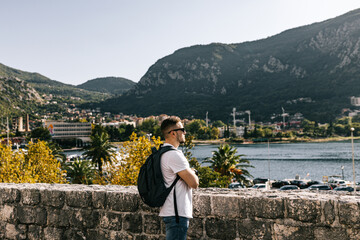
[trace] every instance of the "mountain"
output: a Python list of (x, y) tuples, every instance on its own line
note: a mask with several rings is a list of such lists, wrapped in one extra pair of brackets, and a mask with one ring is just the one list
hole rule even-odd
[(104, 101), (100, 106), (104, 111), (121, 112), (131, 114), (149, 115), (165, 113), (178, 115), (182, 117), (196, 117), (203, 118), (208, 110), (211, 119), (230, 120), (230, 114), (233, 108), (243, 111), (250, 110), (252, 119), (266, 121), (274, 114), (280, 114), (282, 106), (290, 115), (300, 111), (307, 118), (323, 122), (330, 121), (340, 114), (341, 109), (350, 107), (350, 96), (360, 96), (360, 8), (338, 17), (321, 22), (288, 30), (274, 36), (261, 40), (236, 44), (225, 44), (217, 43), (187, 47), (176, 51), (172, 54), (161, 59), (151, 66), (134, 88), (122, 96)]
[(131, 89), (135, 84), (136, 83), (132, 81), (124, 78), (116, 77), (106, 77), (102, 78), (98, 78), (91, 80), (79, 85), (77, 85), (77, 88), (79, 88), (91, 91), (95, 91), (104, 93), (115, 94), (121, 94)]
[(0, 97), (0, 111), (2, 116), (9, 112), (14, 113), (29, 112), (35, 109), (35, 106), (43, 103), (43, 100), (36, 90), (32, 87), (26, 82), (16, 77), (0, 77), (0, 88), (1, 92)]
[(7, 66), (0, 63), (0, 77), (5, 78), (15, 78), (20, 79), (30, 84), (40, 95), (45, 94), (61, 95), (64, 98), (67, 98), (69, 102), (72, 99), (69, 97), (78, 97), (82, 99), (81, 102), (92, 101), (98, 101), (103, 100), (109, 97), (108, 94), (86, 91), (88, 90), (79, 89), (72, 85), (62, 83), (58, 81), (52, 80), (38, 73), (32, 73), (12, 68)]

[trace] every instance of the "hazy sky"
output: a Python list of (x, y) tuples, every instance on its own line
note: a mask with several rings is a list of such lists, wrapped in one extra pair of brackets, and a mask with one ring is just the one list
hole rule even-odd
[(127, 78), (136, 82), (145, 74), (149, 67), (159, 59), (181, 48), (199, 44), (209, 44), (214, 42), (229, 43), (236, 43), (255, 40), (274, 35), (288, 29), (321, 21), (338, 16), (360, 7), (360, 0), (183, 0), (179, 1), (171, 0), (0, 0), (0, 63), (25, 71), (40, 73), (54, 80), (76, 85), (97, 77), (114, 76)]

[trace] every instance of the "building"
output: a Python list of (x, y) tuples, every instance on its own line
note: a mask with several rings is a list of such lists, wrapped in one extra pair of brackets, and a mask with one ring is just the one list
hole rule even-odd
[(352, 96), (350, 99), (351, 101), (351, 105), (356, 106), (360, 106), (360, 97), (356, 97)]
[(76, 141), (76, 145), (81, 146), (82, 146), (87, 143), (90, 142), (90, 137), (92, 128), (91, 127), (91, 123), (85, 122), (87, 123), (77, 122), (71, 122), (53, 121), (49, 121), (45, 120), (43, 123), (43, 126), (48, 129), (51, 135), (54, 140), (58, 140), (75, 139)]

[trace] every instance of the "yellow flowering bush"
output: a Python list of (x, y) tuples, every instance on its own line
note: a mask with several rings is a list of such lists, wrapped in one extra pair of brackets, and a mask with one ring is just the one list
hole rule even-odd
[(122, 147), (120, 150), (120, 160), (113, 165), (109, 170), (109, 177), (108, 181), (112, 184), (123, 185), (136, 185), (139, 172), (141, 167), (145, 162), (146, 158), (151, 154), (151, 148), (154, 147), (159, 148), (162, 142), (161, 143), (160, 137), (152, 137), (151, 142), (147, 137), (143, 136), (138, 136), (134, 132), (130, 137), (130, 141), (124, 142)]
[(0, 182), (9, 183), (65, 183), (66, 181), (65, 177), (66, 171), (62, 170), (60, 162), (52, 155), (51, 151), (46, 142), (42, 141), (38, 141), (37, 143), (29, 143), (27, 151), (13, 151), (10, 146), (0, 144)]

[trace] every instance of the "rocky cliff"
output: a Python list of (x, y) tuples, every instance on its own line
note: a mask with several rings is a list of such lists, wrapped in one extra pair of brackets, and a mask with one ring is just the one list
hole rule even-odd
[(142, 114), (146, 115), (164, 113), (180, 115), (184, 117), (194, 116), (203, 117), (208, 110), (213, 119), (227, 120), (233, 107), (242, 110), (251, 110), (256, 120), (269, 120), (272, 113), (280, 113), (283, 106), (290, 113), (301, 112), (308, 118), (320, 121), (329, 121), (338, 115), (342, 108), (350, 107), (350, 97), (360, 95), (360, 86), (359, 82), (360, 72), (360, 10), (355, 10), (344, 15), (322, 22), (289, 30), (268, 38), (256, 41), (236, 44), (224, 44), (218, 43), (194, 46), (178, 50), (153, 64), (135, 87), (124, 96), (104, 102), (102, 108), (110, 111)]

